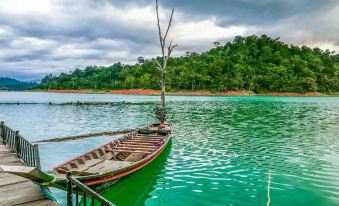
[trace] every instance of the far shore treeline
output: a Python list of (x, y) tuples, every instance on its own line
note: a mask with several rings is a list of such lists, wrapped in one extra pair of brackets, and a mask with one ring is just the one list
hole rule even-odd
[[(273, 39), (265, 35), (260, 37), (254, 36), (243, 37), (238, 36), (231, 42), (222, 45), (218, 42), (214, 42), (214, 48), (201, 54), (187, 52), (185, 56), (169, 58), (166, 83), (167, 90), (175, 91), (180, 90), (205, 90), (218, 92), (223, 91), (252, 91), (257, 93), (264, 92), (316, 92), (331, 93), (339, 91), (339, 55), (328, 50), (324, 51), (318, 48), (313, 49), (306, 46), (300, 47), (286, 44), (277, 39)], [(80, 89), (103, 90), (126, 89), (160, 89), (160, 72), (154, 59), (146, 59), (139, 57), (135, 65), (125, 65), (117, 63), (107, 67), (87, 66), (84, 70), (76, 69), (68, 74), (62, 72), (59, 76), (47, 75), (41, 82), (39, 89)], [(161, 62), (159, 56), (157, 61)]]

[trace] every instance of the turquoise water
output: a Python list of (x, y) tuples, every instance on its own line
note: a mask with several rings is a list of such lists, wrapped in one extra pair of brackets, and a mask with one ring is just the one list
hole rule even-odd
[[(123, 179), (103, 196), (118, 205), (266, 205), (269, 170), (271, 174), (270, 189), (271, 205), (339, 205), (339, 97), (203, 97), (169, 96), (168, 101), (168, 119), (174, 124), (173, 139), (169, 148), (157, 160), (140, 171)], [(61, 94), (0, 92), (0, 102), (13, 102), (60, 103), (74, 101), (100, 101), (121, 102), (113, 105), (90, 105), (86, 106), (37, 104), (33, 105), (12, 105), (0, 104), (0, 119), (12, 128), (19, 129), (21, 134), (32, 141), (63, 136), (101, 131), (140, 127), (147, 123), (147, 116), (157, 104), (159, 97), (151, 96), (80, 94)], [(40, 144), (41, 162), (46, 171), (55, 165), (117, 137), (106, 137), (59, 143)], [(62, 204), (64, 201), (64, 192), (53, 190)]]

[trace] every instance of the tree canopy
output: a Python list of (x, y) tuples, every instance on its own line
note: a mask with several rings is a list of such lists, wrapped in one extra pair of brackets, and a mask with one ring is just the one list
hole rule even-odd
[[(324, 51), (318, 48), (311, 48), (304, 46), (287, 45), (278, 39), (273, 39), (265, 35), (258, 37), (254, 35), (246, 37), (237, 36), (233, 41), (222, 45), (218, 42), (213, 43), (214, 47), (208, 51), (200, 54), (193, 52), (186, 52), (185, 56), (169, 58), (166, 80), (167, 90), (202, 90), (217, 91), (244, 90), (258, 92), (320, 92), (329, 93), (339, 91), (339, 55), (328, 50)], [(76, 69), (69, 73), (62, 73), (57, 76), (49, 75), (44, 78), (40, 85), (40, 89), (88, 89), (99, 90), (132, 89), (138, 88), (145, 89), (160, 89), (161, 72), (157, 67), (156, 59), (161, 63), (162, 58), (145, 59), (139, 56), (136, 65), (125, 65), (117, 63), (107, 67), (87, 66), (84, 70)]]

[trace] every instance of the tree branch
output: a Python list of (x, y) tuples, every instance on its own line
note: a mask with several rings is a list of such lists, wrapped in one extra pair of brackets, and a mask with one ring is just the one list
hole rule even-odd
[(164, 45), (170, 28), (172, 24), (173, 14), (174, 14), (174, 10), (173, 8), (171, 14), (168, 25), (164, 38)]
[(162, 53), (163, 57), (165, 56), (164, 49), (164, 41), (162, 37), (161, 30), (160, 22), (159, 13), (158, 4), (158, 0), (156, 0), (156, 8), (157, 22), (159, 37), (161, 48), (162, 49)]
[(168, 53), (167, 58), (169, 58), (174, 48), (178, 46), (179, 45), (173, 45), (172, 47), (172, 41), (171, 41), (169, 46), (168, 47)]

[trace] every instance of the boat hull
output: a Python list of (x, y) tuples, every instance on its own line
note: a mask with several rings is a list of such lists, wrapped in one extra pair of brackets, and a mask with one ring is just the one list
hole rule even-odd
[(119, 181), (119, 179), (124, 177), (141, 169), (150, 163), (159, 156), (168, 145), (171, 140), (171, 137), (169, 137), (169, 139), (161, 150), (151, 158), (147, 161), (146, 161), (139, 165), (135, 167), (129, 169), (104, 178), (93, 179), (88, 181), (82, 182), (84, 183), (92, 189), (100, 193), (102, 193), (106, 191)]
[[(74, 177), (94, 190), (100, 193), (104, 192), (108, 189), (112, 187), (119, 179), (132, 173), (144, 167), (158, 157), (168, 145), (171, 139), (171, 134), (170, 132), (163, 136), (167, 138), (163, 142), (161, 146), (153, 153), (148, 157), (128, 167), (122, 168), (118, 170), (113, 171), (102, 174), (93, 175), (85, 176), (72, 176)], [(55, 187), (65, 190), (66, 188), (66, 180), (65, 176), (62, 178), (57, 178), (53, 185)], [(79, 158), (87, 154), (82, 155), (71, 160), (65, 163), (66, 164)], [(58, 166), (53, 169), (59, 168)]]

